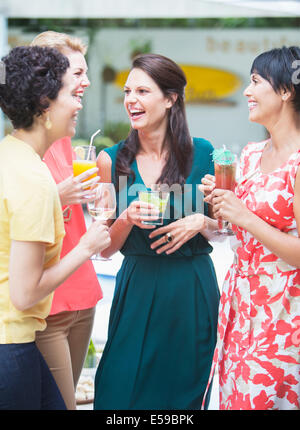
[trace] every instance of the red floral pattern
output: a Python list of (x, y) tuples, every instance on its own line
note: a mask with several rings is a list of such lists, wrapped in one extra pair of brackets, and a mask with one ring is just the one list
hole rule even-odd
[[(300, 270), (290, 266), (273, 254), (246, 231), (239, 227), (233, 226), (236, 235), (232, 241), (235, 259), (227, 274), (223, 287), (219, 310), (218, 339), (214, 357), (214, 364), (219, 363), (220, 409), (300, 409)], [(235, 193), (251, 211), (270, 224), (288, 234), (298, 236), (296, 222), (293, 211), (294, 186), (297, 169), (300, 162), (300, 152), (292, 154), (287, 162), (270, 174), (263, 174), (260, 170), (261, 155), (266, 142), (248, 144), (242, 153), (240, 167), (241, 175)]]

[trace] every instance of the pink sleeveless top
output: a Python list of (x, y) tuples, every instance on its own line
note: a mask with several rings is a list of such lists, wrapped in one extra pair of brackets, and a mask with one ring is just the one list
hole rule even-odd
[[(79, 268), (62, 284), (55, 291), (50, 314), (55, 314), (64, 311), (70, 311), (86, 309), (94, 307), (103, 296), (101, 288), (91, 260), (88, 260)], [(60, 183), (68, 177), (73, 174), (72, 163), (74, 156), (71, 144), (71, 140), (68, 136), (53, 143), (46, 153), (44, 159), (56, 183)], [(63, 207), (64, 215), (64, 225), (66, 233), (63, 243), (61, 258), (71, 251), (78, 243), (81, 236), (86, 232), (86, 228), (83, 210), (81, 205), (70, 205), (70, 207)]]

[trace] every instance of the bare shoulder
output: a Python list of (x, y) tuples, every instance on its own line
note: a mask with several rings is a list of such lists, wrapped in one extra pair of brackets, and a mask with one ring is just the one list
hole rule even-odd
[(102, 182), (111, 182), (111, 173), (112, 161), (109, 155), (106, 151), (102, 150), (99, 154), (97, 158), (97, 166), (99, 170), (99, 174)]

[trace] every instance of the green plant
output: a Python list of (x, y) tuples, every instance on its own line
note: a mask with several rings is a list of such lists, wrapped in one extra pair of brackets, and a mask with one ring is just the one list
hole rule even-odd
[[(98, 136), (93, 140), (93, 144), (96, 148), (96, 155), (98, 155), (100, 151), (106, 148), (113, 146), (115, 142), (110, 138), (107, 136)], [(79, 138), (77, 139), (72, 140), (72, 147), (89, 145), (89, 141), (83, 138)]]
[(96, 148), (96, 155), (98, 155), (102, 149), (108, 148), (114, 145), (115, 142), (109, 137), (107, 136), (98, 136), (93, 140), (93, 144)]
[(102, 77), (103, 81), (109, 83), (109, 82), (113, 82), (116, 76), (116, 71), (113, 67), (109, 65), (105, 65), (102, 70)]
[[(102, 149), (108, 148), (112, 146), (122, 140), (126, 139), (129, 133), (130, 129), (130, 124), (123, 122), (114, 122), (106, 122), (103, 129), (102, 133), (94, 138), (93, 144), (96, 148), (96, 154), (97, 156)], [(72, 140), (72, 147), (78, 146), (89, 145), (89, 140), (82, 137), (77, 138)]]
[(78, 146), (82, 146), (89, 145), (89, 143), (87, 139), (81, 138), (76, 138), (78, 139), (73, 139), (72, 141), (72, 145), (73, 147)]
[(84, 363), (84, 367), (87, 368), (92, 368), (96, 367), (96, 350), (93, 342), (92, 339), (90, 341), (88, 350), (86, 358)]
[(129, 123), (123, 122), (115, 122), (109, 121), (104, 124), (103, 134), (108, 137), (111, 138), (114, 143), (118, 143), (121, 139), (122, 140), (126, 139), (128, 135), (130, 130), (130, 126)]
[(152, 44), (151, 40), (142, 41), (139, 39), (132, 39), (131, 41), (130, 39), (131, 57), (132, 59), (137, 55), (143, 54), (151, 52), (152, 48)]

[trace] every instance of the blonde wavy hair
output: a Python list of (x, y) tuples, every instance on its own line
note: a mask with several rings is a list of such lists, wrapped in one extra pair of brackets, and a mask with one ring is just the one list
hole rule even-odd
[(73, 51), (78, 51), (84, 55), (86, 54), (87, 50), (87, 45), (85, 45), (79, 37), (71, 36), (66, 34), (53, 31), (45, 31), (36, 36), (31, 43), (30, 46), (38, 46), (54, 48), (61, 52), (69, 49)]

